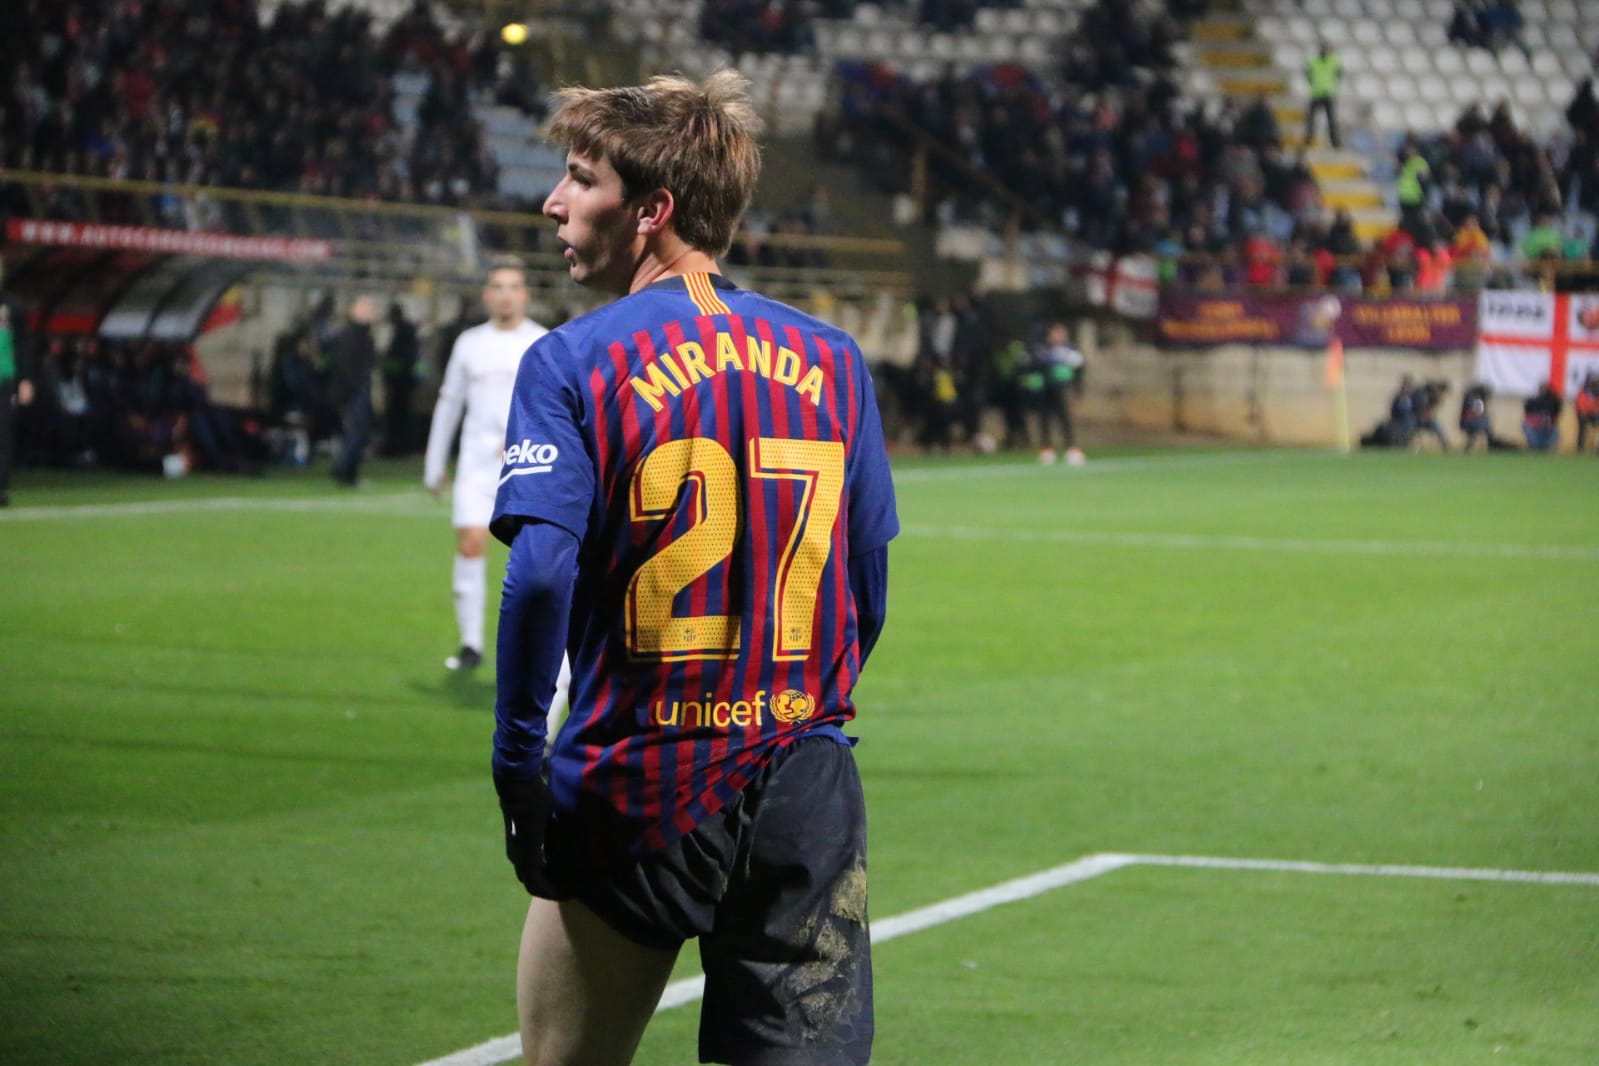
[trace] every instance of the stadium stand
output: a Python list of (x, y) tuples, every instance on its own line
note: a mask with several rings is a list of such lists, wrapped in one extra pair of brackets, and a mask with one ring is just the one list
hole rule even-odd
[[(1567, 0), (1526, 0), (1518, 29), (1458, 34), (1457, 5), (1436, 0), (1236, 0), (1213, 14), (1204, 0), (1055, 0), (757, 3), (746, 0), (607, 0), (583, 40), (604, 28), (648, 70), (736, 65), (748, 75), (777, 139), (814, 135), (818, 153), (799, 167), (849, 160), (910, 234), (937, 230), (940, 254), (979, 263), (1006, 287), (1060, 292), (1070, 263), (1114, 286), (1116, 256), (1159, 262), (1130, 280), (1148, 294), (1162, 281), (1207, 286), (1327, 286), (1371, 292), (1449, 284), (1434, 246), (1484, 236), (1487, 263), (1457, 272), (1462, 285), (1513, 281), (1509, 267), (1524, 256), (1548, 264), (1590, 256), (1599, 201), (1599, 104), (1571, 87), (1591, 72), (1579, 7)], [(0, 44), (9, 71), (0, 100), (0, 212), (61, 220), (319, 238), (336, 242), (339, 268), (396, 285), (420, 276), (465, 275), (483, 248), (512, 248), (552, 271), (527, 212), (560, 176), (564, 159), (536, 135), (546, 103), (530, 51), (502, 47), (481, 9), (415, 0), (87, 0), (71, 5), (21, 0), (16, 32)], [(876, 355), (908, 360), (916, 349), (906, 269), (840, 271), (841, 253), (859, 238), (827, 225), (828, 205), (791, 190), (783, 208), (754, 210), (728, 264), (768, 275), (853, 329)], [(1303, 144), (1306, 60), (1325, 39), (1346, 63), (1338, 100), (1343, 149)], [(1413, 150), (1431, 175), (1420, 204), (1399, 210), (1396, 161)], [(1001, 258), (1021, 265), (999, 277), (986, 269)]]

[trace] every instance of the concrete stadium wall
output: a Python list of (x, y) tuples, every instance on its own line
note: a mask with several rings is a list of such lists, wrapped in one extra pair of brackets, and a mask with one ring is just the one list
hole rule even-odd
[[(1077, 325), (1078, 340), (1089, 360), (1086, 393), (1077, 404), (1084, 421), (1166, 432), (1196, 433), (1256, 443), (1337, 446), (1339, 439), (1334, 391), (1324, 384), (1326, 352), (1244, 345), (1200, 349), (1163, 349), (1141, 341), (1122, 323), (1084, 320)], [(1439, 420), (1454, 446), (1462, 439), (1456, 427), (1460, 394), (1474, 381), (1475, 352), (1420, 353), (1415, 351), (1354, 349), (1345, 353), (1350, 442), (1358, 446), (1359, 437), (1384, 419), (1401, 375), (1448, 382), (1449, 389), (1439, 410)], [(1521, 443), (1521, 398), (1495, 396), (1489, 409), (1495, 434)], [(1575, 420), (1568, 406), (1562, 426), (1562, 448), (1569, 449), (1575, 436)]]

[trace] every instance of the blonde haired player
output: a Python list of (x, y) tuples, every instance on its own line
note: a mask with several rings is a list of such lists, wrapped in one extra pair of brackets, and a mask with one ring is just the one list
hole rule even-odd
[[(451, 579), (460, 639), (459, 651), (444, 661), (449, 670), (470, 670), (481, 664), (484, 641), (485, 551), (504, 451), (507, 422), (514, 385), (523, 354), (547, 330), (527, 318), (529, 295), (523, 262), (515, 257), (498, 257), (491, 263), (482, 296), (490, 320), (461, 333), (453, 347), (432, 418), (424, 466), (424, 485), (437, 496), (448, 486), (447, 455), (458, 428), (461, 432), (453, 495), (453, 518), (457, 549)], [(564, 703), (570, 671), (563, 663), (555, 705)]]

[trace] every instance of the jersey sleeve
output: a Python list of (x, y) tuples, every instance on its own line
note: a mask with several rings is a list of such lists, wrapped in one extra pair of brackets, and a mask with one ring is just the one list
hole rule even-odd
[(454, 344), (434, 409), (424, 460), (424, 485), (431, 490), (441, 484), (445, 475), (449, 449), (461, 421), (465, 407), (467, 383), (466, 357), (459, 336)]
[(585, 427), (589, 416), (584, 394), (579, 385), (575, 360), (559, 335), (551, 332), (534, 343), (520, 363), (511, 402), (505, 452), (491, 526), (493, 535), (510, 545), (518, 529), (529, 520), (547, 521), (566, 529), (581, 541), (585, 534), (593, 502), (597, 477), (593, 453), (586, 443)]
[(848, 549), (851, 557), (871, 552), (886, 545), (899, 531), (895, 495), (873, 382), (863, 360), (861, 364), (859, 405), (860, 415), (846, 467), (846, 489), (848, 496)]

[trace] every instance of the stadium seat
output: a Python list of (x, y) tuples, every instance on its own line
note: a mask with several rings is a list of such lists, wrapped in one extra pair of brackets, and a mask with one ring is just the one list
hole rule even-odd
[(1076, 20), (1070, 16), (1058, 11), (1050, 9), (1041, 9), (1034, 12), (1034, 19), (1032, 32), (1045, 37), (1053, 37), (1065, 35), (1071, 26), (1075, 24)]
[(1593, 75), (1593, 69), (1588, 57), (1579, 50), (1567, 49), (1559, 53), (1566, 76), (1574, 80)]
[(1452, 48), (1447, 48), (1432, 53), (1431, 57), (1435, 70), (1439, 76), (1447, 82), (1454, 80), (1460, 80), (1459, 75), (1463, 74), (1465, 67), (1465, 62), (1457, 51)]
[(1402, 132), (1405, 127), (1405, 120), (1397, 104), (1385, 98), (1379, 98), (1373, 101), (1372, 110), (1372, 122), (1380, 130), (1387, 132)]
[(1519, 103), (1531, 114), (1550, 108), (1552, 103), (1547, 85), (1540, 77), (1524, 77), (1512, 82), (1515, 101)]
[(1418, 100), (1409, 100), (1402, 105), (1407, 130), (1420, 134), (1438, 132), (1440, 128), (1432, 106)]
[(1388, 42), (1401, 48), (1412, 47), (1417, 44), (1417, 35), (1415, 27), (1409, 22), (1395, 20), (1386, 24), (1385, 35)]
[(1407, 74), (1418, 82), (1437, 82), (1437, 75), (1432, 54), (1425, 48), (1413, 44), (1402, 48), (1399, 54), (1399, 65)]
[(1362, 70), (1348, 76), (1349, 93), (1353, 98), (1369, 101), (1381, 100), (1384, 96), (1387, 82), (1384, 76)]
[(1317, 40), (1316, 24), (1310, 18), (1299, 15), (1290, 15), (1283, 16), (1284, 30), (1285, 36), (1308, 47), (1313, 47)]
[(1417, 26), (1417, 38), (1422, 45), (1436, 52), (1441, 52), (1446, 50), (1453, 51), (1455, 47), (1447, 39), (1447, 26), (1443, 24), (1423, 23)]
[(1531, 67), (1535, 75), (1541, 79), (1557, 82), (1563, 80), (1565, 72), (1559, 54), (1552, 51), (1536, 52), (1532, 58)]
[(1324, 40), (1333, 46), (1335, 50), (1343, 50), (1350, 46), (1353, 39), (1349, 25), (1340, 21), (1320, 21), (1315, 24), (1315, 32), (1310, 43), (1315, 43), (1319, 40)]
[(1453, 105), (1453, 94), (1449, 85), (1441, 79), (1434, 77), (1424, 77), (1416, 80), (1413, 87), (1416, 98), (1431, 104), (1446, 103)]

